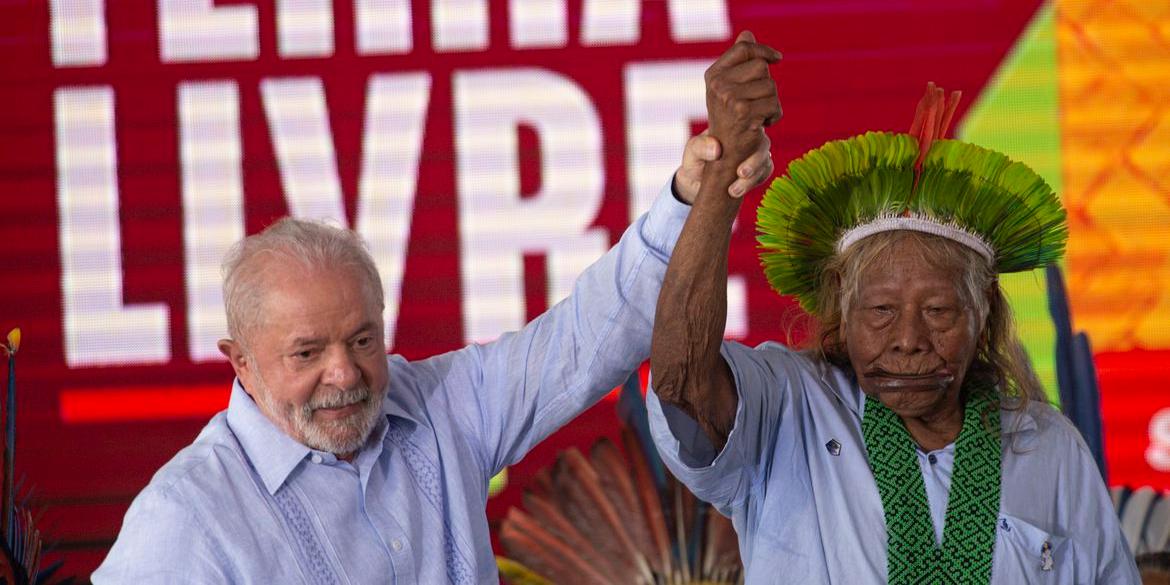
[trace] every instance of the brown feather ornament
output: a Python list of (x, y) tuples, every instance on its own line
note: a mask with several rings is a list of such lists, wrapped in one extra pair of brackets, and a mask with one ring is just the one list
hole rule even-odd
[(587, 457), (573, 447), (561, 453), (555, 465), (538, 472), (523, 498), (525, 512), (512, 508), (500, 525), (499, 537), (506, 555), (498, 558), (503, 578), (514, 585), (545, 582), (561, 584), (718, 585), (743, 583), (743, 572), (732, 522), (701, 501), (667, 473), (663, 485), (647, 460), (647, 451), (633, 430), (623, 427), (620, 447), (605, 437), (593, 444)]
[(546, 530), (538, 523), (521, 511), (514, 508), (507, 513), (499, 534), (501, 542), (519, 562), (536, 573), (555, 583), (564, 583), (573, 582), (585, 585), (616, 585), (602, 575), (572, 548)]

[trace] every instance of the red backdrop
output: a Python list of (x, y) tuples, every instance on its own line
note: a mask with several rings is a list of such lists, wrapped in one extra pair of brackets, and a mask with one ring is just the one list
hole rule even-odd
[[(867, 129), (904, 129), (927, 79), (976, 97), (1035, 12), (1038, 2), (917, 0), (633, 1), (633, 28), (623, 36), (620, 17), (599, 15), (589, 0), (539, 3), (564, 8), (563, 31), (522, 10), (526, 2), (421, 2), (380, 2), (412, 9), (401, 29), (384, 13), (358, 11), (359, 2), (299, 2), (332, 13), (332, 28), (295, 32), (296, 19), (282, 17), (277, 8), (299, 4), (219, 0), (206, 12), (228, 20), (200, 21), (200, 1), (179, 1), (165, 28), (155, 1), (112, 2), (11, 0), (0, 5), (4, 74), (0, 80), (0, 231), (0, 327), (23, 327), (24, 347), (19, 355), (20, 427), (17, 465), (46, 511), (42, 525), (73, 573), (88, 575), (114, 537), (127, 504), (160, 465), (194, 437), (211, 413), (225, 406), (231, 368), (205, 355), (216, 324), (195, 324), (196, 308), (218, 311), (200, 282), (218, 258), (208, 256), (239, 232), (256, 232), (281, 214), (343, 206), (347, 222), (362, 229), (362, 214), (384, 203), (404, 228), (367, 227), (366, 236), (403, 238), (378, 261), (402, 269), (392, 349), (413, 359), (453, 349), (543, 311), (560, 275), (579, 266), (563, 249), (578, 240), (588, 252), (615, 242), (632, 217), (631, 175), (650, 168), (654, 184), (664, 183), (680, 151), (672, 146), (651, 160), (635, 157), (635, 143), (671, 145), (678, 122), (699, 130), (702, 117), (678, 116), (703, 104), (671, 84), (696, 88), (696, 65), (713, 60), (745, 27), (786, 54), (775, 70), (786, 117), (771, 133), (778, 165), (825, 141)], [(734, 314), (743, 316), (733, 334), (749, 342), (785, 337), (783, 316), (793, 305), (770, 292), (758, 267), (750, 228), (736, 231), (729, 269), (743, 283)], [(583, 445), (616, 429), (611, 403), (602, 403), (545, 443), (512, 470), (510, 488), (489, 505), (490, 518), (500, 517), (531, 473), (567, 444)], [(526, 225), (521, 202), (541, 202), (566, 206), (566, 226), (552, 225), (545, 240), (509, 241), (508, 224)], [(506, 279), (498, 288), (474, 266), (496, 261), (519, 267), (520, 289)], [(544, 99), (551, 95), (595, 116), (595, 121), (559, 120)], [(577, 207), (557, 189), (576, 182), (594, 198)], [(750, 195), (740, 224), (750, 227), (757, 193)], [(362, 160), (380, 147), (391, 153), (367, 166)], [(182, 31), (200, 27), (211, 37), (184, 39)], [(394, 183), (404, 169), (417, 172), (417, 182)], [(360, 27), (384, 24), (384, 32), (364, 38)], [(497, 304), (513, 312), (492, 318)]]

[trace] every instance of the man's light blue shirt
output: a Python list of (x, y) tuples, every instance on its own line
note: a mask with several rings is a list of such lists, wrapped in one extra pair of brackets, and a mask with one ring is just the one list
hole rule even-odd
[[(648, 392), (650, 423), (655, 443), (671, 471), (698, 496), (731, 518), (738, 535), (748, 585), (781, 583), (862, 585), (886, 583), (886, 531), (882, 505), (860, 432), (865, 395), (847, 373), (772, 342), (753, 348), (725, 341), (721, 352), (732, 370), (739, 398), (735, 422), (725, 447), (718, 453), (694, 420)], [(1001, 496), (991, 582), (1002, 585), (1038, 584), (1139, 583), (1138, 574), (1101, 476), (1079, 433), (1062, 415), (1046, 404), (1030, 403), (1025, 410), (1001, 411), (1003, 435)], [(941, 540), (954, 457), (953, 446), (919, 455), (937, 542)]]
[(237, 380), (227, 410), (216, 415), (192, 444), (166, 464), (131, 505), (116, 543), (93, 579), (93, 583), (424, 584), (499, 583), (485, 512), (489, 478), (524, 456), (530, 448), (622, 382), (648, 355), (656, 301), (668, 260), (689, 209), (673, 197), (668, 186), (614, 247), (579, 277), (571, 296), (520, 330), (493, 341), (416, 362), (389, 356), (390, 387), (384, 403), (385, 415), (351, 463), (308, 448), (279, 431), (259, 410)]

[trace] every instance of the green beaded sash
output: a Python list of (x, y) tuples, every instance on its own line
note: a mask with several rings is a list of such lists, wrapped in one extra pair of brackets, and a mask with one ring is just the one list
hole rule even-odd
[(994, 391), (976, 390), (968, 397), (963, 419), (963, 426), (955, 445), (955, 460), (945, 518), (942, 547), (936, 547), (930, 512), (916, 452), (916, 444), (897, 415), (879, 401), (867, 395), (862, 425), (864, 440), (883, 506), (887, 533), (887, 582), (893, 584), (941, 583), (954, 584), (987, 584), (990, 580), (1000, 499), (1001, 467), (1000, 423), (998, 394)]

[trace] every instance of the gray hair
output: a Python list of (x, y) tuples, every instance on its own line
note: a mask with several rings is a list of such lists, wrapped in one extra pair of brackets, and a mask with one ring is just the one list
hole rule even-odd
[(242, 239), (231, 247), (222, 261), (223, 296), (229, 336), (243, 343), (259, 324), (262, 300), (265, 292), (263, 274), (267, 256), (299, 262), (308, 273), (315, 270), (346, 268), (363, 277), (366, 292), (381, 310), (384, 306), (382, 283), (377, 268), (362, 239), (352, 231), (321, 222), (284, 217), (259, 233)]

